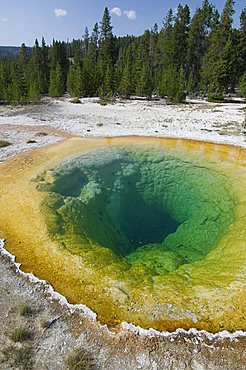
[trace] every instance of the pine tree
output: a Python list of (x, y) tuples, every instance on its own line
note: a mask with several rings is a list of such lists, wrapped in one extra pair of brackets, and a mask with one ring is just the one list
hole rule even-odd
[(152, 89), (153, 91), (152, 81), (148, 67), (146, 65), (144, 66), (143, 66), (137, 86), (137, 94), (141, 96), (143, 96), (147, 98), (151, 98), (152, 96)]
[(240, 87), (240, 92), (242, 96), (242, 98), (243, 96), (246, 102), (246, 71), (241, 77), (240, 82), (239, 89)]
[(132, 92), (132, 81), (131, 68), (131, 64), (129, 60), (127, 60), (127, 61), (124, 68), (121, 81), (120, 80), (119, 90), (120, 94), (126, 99), (129, 99)]
[(45, 94), (46, 93), (48, 92), (49, 80), (49, 64), (48, 57), (49, 53), (49, 49), (46, 45), (45, 40), (42, 36), (41, 52), (40, 50), (41, 58), (41, 64), (40, 69), (41, 69), (40, 73), (41, 77), (40, 85), (41, 93)]
[(101, 24), (101, 31), (100, 40), (101, 42), (105, 41), (111, 37), (113, 28), (111, 24), (111, 17), (109, 11), (107, 7), (105, 7), (103, 16)]
[(207, 39), (208, 45), (207, 49), (205, 53), (203, 63), (201, 67), (201, 76), (200, 81), (199, 88), (202, 92), (205, 96), (205, 94), (218, 91), (218, 85), (216, 79), (216, 69), (217, 59), (220, 52), (220, 45), (219, 28), (220, 30), (219, 14), (217, 10), (215, 10), (212, 17), (211, 24), (211, 31)]
[(29, 56), (27, 48), (25, 44), (23, 42), (20, 48), (19, 55), (19, 57), (20, 65), (23, 70), (24, 73), (27, 69), (29, 60)]
[(186, 84), (185, 71), (183, 67), (181, 66), (178, 71), (177, 82), (178, 86), (177, 87), (177, 92), (174, 101), (176, 100), (177, 103), (181, 103), (185, 101), (186, 95)]
[(239, 49), (238, 62), (239, 66), (238, 70), (238, 74), (241, 76), (246, 70), (246, 6), (241, 13), (240, 18), (239, 40), (239, 44), (238, 49)]
[(29, 92), (37, 101), (37, 97), (42, 93), (43, 94), (48, 92), (49, 75), (48, 56), (48, 49), (46, 46), (44, 38), (42, 38), (42, 47), (40, 47), (37, 38), (35, 41), (30, 58), (29, 66), (28, 67)]
[(82, 71), (83, 80), (84, 88), (84, 95), (87, 96), (92, 96), (96, 95), (97, 90), (96, 77), (95, 73), (96, 73), (94, 57), (93, 50), (89, 51), (91, 46), (89, 46), (89, 50), (84, 60)]
[(79, 66), (75, 68), (74, 83), (74, 96), (79, 97), (85, 96), (86, 95), (85, 86), (85, 80), (82, 71), (82, 70)]
[(220, 54), (220, 58), (218, 62), (217, 71), (218, 76), (217, 77), (218, 83), (225, 92), (229, 90), (233, 91), (235, 86), (234, 82), (236, 77), (236, 72), (237, 54), (238, 48), (237, 41), (235, 37), (232, 29), (233, 19), (233, 14), (235, 13), (234, 6), (235, 2), (232, 0), (227, 0), (224, 7), (221, 18), (221, 39), (224, 44), (224, 46)]
[(49, 91), (49, 96), (52, 97), (57, 97), (58, 95), (57, 82), (56, 75), (56, 71), (53, 67), (50, 72), (50, 76)]
[(231, 33), (228, 38), (226, 43), (220, 55), (219, 59), (217, 63), (216, 76), (217, 83), (221, 90), (227, 92), (229, 90), (233, 91), (237, 82), (236, 72), (237, 54), (237, 47), (236, 40), (233, 40), (233, 34)]
[(37, 90), (39, 92), (39, 96), (43, 88), (43, 83), (41, 73), (42, 73), (41, 54), (41, 49), (39, 46), (38, 40), (36, 38), (34, 47), (33, 47), (28, 70), (28, 86), (29, 84), (28, 90), (34, 92), (32, 91)]
[(41, 96), (41, 71), (40, 66), (36, 61), (36, 57), (34, 52), (31, 56), (28, 68), (28, 99), (33, 102), (37, 102), (40, 100)]
[(187, 93), (190, 95), (194, 95), (192, 94), (196, 93), (197, 90), (196, 85), (194, 81), (193, 75), (196, 75), (194, 76), (198, 77), (196, 74), (190, 73), (187, 85)]
[(101, 92), (102, 96), (109, 98), (112, 98), (114, 94), (115, 89), (114, 80), (114, 71), (112, 66), (108, 65), (107, 68), (104, 78), (104, 79)]
[(233, 89), (232, 81), (235, 77), (234, 72), (236, 70), (235, 61), (235, 56), (232, 47), (232, 41), (233, 37), (232, 32), (232, 26), (234, 10), (234, 0), (227, 0), (224, 7), (221, 18), (221, 22), (216, 25), (215, 26), (211, 33), (210, 44), (208, 51), (205, 57), (205, 61), (202, 73), (203, 87), (210, 93), (222, 93), (229, 88)]
[(85, 30), (83, 43), (84, 45), (84, 49), (85, 55), (88, 51), (89, 47), (89, 38), (90, 40), (89, 35), (89, 31), (87, 26), (86, 25)]
[(163, 28), (159, 36), (158, 44), (159, 43), (160, 44), (159, 49), (160, 47), (160, 58), (162, 61), (162, 71), (170, 67), (170, 63), (172, 66), (174, 62), (173, 57), (173, 13), (171, 8), (168, 12), (163, 24)]
[(95, 62), (97, 62), (98, 56), (99, 39), (99, 28), (98, 23), (96, 23), (93, 28), (92, 34), (91, 36), (90, 45), (93, 51), (93, 53), (95, 57)]
[(173, 58), (172, 63), (177, 67), (175, 68), (179, 68), (182, 66), (185, 70), (187, 67), (187, 60), (188, 38), (188, 34), (190, 19), (190, 10), (188, 5), (183, 6), (179, 4), (177, 9), (177, 13), (174, 19), (173, 34), (172, 44), (173, 52)]
[(83, 62), (83, 53), (81, 47), (76, 47), (74, 54), (74, 62), (75, 68), (80, 67), (78, 68), (82, 68)]
[[(60, 95), (64, 94), (66, 90), (67, 72), (68, 74), (69, 65), (69, 61), (67, 55), (67, 48), (65, 42), (53, 41), (53, 45), (50, 49), (49, 60), (50, 66), (50, 70), (54, 76), (54, 72), (55, 70), (57, 74), (59, 70), (60, 77), (59, 86), (59, 90), (61, 93)], [(50, 84), (54, 84), (51, 81), (50, 82)]]
[(96, 24), (94, 25), (91, 37), (91, 42), (95, 44), (95, 46), (98, 46), (99, 34), (99, 28), (98, 23), (94, 23)]
[(226, 2), (223, 9), (221, 17), (221, 27), (220, 32), (222, 39), (222, 41), (224, 44), (227, 40), (228, 35), (231, 31), (232, 26), (233, 22), (233, 15), (235, 12), (234, 8), (235, 2), (234, 0), (226, 0)]
[(75, 97), (75, 71), (73, 66), (71, 65), (69, 69), (67, 80), (67, 90), (70, 95), (74, 97)]
[(58, 63), (56, 66), (56, 68), (51, 70), (50, 76), (49, 95), (49, 96), (54, 97), (59, 97), (63, 95), (64, 91), (63, 74), (62, 69), (60, 64)]
[(60, 96), (67, 91), (74, 96), (96, 96), (100, 92), (101, 96), (111, 96), (118, 92), (127, 99), (133, 94), (151, 97), (153, 91), (157, 91), (162, 96), (167, 96), (170, 101), (179, 102), (184, 100), (186, 92), (193, 94), (201, 93), (208, 94), (233, 92), (238, 86), (244, 96), (246, 65), (246, 7), (241, 12), (239, 29), (233, 28), (234, 0), (227, 0), (221, 15), (208, 1), (204, 0), (202, 6), (197, 10), (190, 21), (190, 10), (188, 6), (179, 5), (175, 16), (170, 9), (159, 33), (157, 24), (150, 30), (146, 30), (143, 35), (136, 37), (132, 36), (114, 37), (109, 9), (105, 8), (100, 28), (96, 22), (90, 37), (87, 26), (82, 39), (76, 39), (66, 43), (54, 40), (50, 47), (46, 46), (44, 38), (40, 47), (36, 39), (32, 52), (22, 43), (18, 57), (10, 59), (0, 58), (0, 100), (7, 100), (16, 102), (37, 101), (41, 95), (48, 92), (52, 96)]
[(40, 101), (40, 86), (38, 82), (34, 80), (31, 80), (29, 84), (28, 96), (28, 100), (36, 103)]
[(163, 22), (163, 26), (157, 38), (156, 48), (154, 52), (153, 65), (154, 65), (156, 78), (155, 79), (155, 89), (160, 92), (161, 88), (161, 82), (163, 73), (172, 65), (174, 64), (173, 49), (173, 22), (174, 18), (172, 9), (169, 9), (168, 13)]
[(15, 93), (15, 101), (21, 102), (25, 102), (27, 100), (28, 90), (28, 84), (29, 80), (28, 73), (29, 60), (29, 56), (27, 48), (24, 43), (22, 43), (19, 54), (17, 62), (18, 67), (16, 69), (17, 74), (16, 77), (15, 76), (16, 79), (18, 74), (19, 81), (13, 81), (13, 78), (12, 80), (13, 86), (13, 90)]
[(21, 62), (18, 60), (14, 60), (11, 66), (11, 83), (8, 90), (8, 99), (15, 103), (23, 103), (27, 101), (27, 87), (26, 76), (25, 76), (23, 71)]
[(8, 82), (7, 83), (7, 78), (6, 65), (3, 60), (0, 60), (0, 101), (4, 101), (6, 99), (6, 95), (7, 91), (6, 90)]
[(170, 66), (163, 74), (161, 83), (159, 86), (159, 91), (158, 91), (161, 96), (166, 96), (168, 100), (172, 102), (173, 103), (182, 103), (185, 99), (186, 94), (185, 89), (185, 72), (183, 67), (181, 66), (178, 71), (175, 66)]
[(105, 74), (109, 65), (113, 66), (114, 64), (113, 54), (114, 52), (114, 39), (112, 31), (113, 27), (111, 25), (111, 18), (107, 6), (104, 11), (103, 18), (101, 23), (100, 44), (99, 42), (100, 48), (99, 56), (100, 60), (100, 64), (102, 65), (102, 69)]
[(211, 29), (211, 24), (212, 20), (213, 10), (212, 6), (209, 4), (208, 0), (205, 0), (202, 7), (197, 9), (195, 14), (192, 19), (188, 36), (187, 70), (189, 76), (189, 80), (193, 84), (189, 83), (189, 93), (197, 92), (200, 81), (200, 73), (204, 58), (207, 49), (208, 41), (208, 35)]
[(101, 84), (101, 80), (100, 77), (104, 74), (99, 74), (98, 72), (98, 68), (97, 64), (98, 60), (99, 44), (99, 28), (97, 22), (94, 26), (90, 40), (89, 45), (88, 52), (85, 57), (83, 67), (86, 81), (89, 82), (89, 86), (87, 88), (87, 95), (90, 96), (95, 96), (97, 93), (100, 82)]
[(103, 18), (101, 24), (101, 29), (99, 45), (99, 59), (98, 61), (99, 65), (97, 70), (98, 72), (98, 76), (101, 86), (101, 94), (113, 94), (114, 90), (114, 47), (115, 49), (114, 41), (114, 37), (112, 32), (113, 28), (111, 24), (111, 19), (109, 11), (107, 6), (104, 11)]
[(64, 93), (65, 92), (64, 87), (64, 76), (61, 65), (58, 63), (56, 67), (56, 73), (57, 89), (57, 96), (62, 96)]

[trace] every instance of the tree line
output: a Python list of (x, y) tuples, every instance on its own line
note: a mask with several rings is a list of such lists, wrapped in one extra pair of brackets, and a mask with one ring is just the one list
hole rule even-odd
[(155, 94), (162, 97), (166, 97), (172, 102), (183, 102), (187, 95), (196, 95), (208, 96), (212, 99), (223, 99), (223, 94), (239, 91), (246, 99), (246, 7), (241, 11), (239, 28), (233, 28), (234, 0), (227, 0), (221, 13), (207, 0), (204, 0), (202, 6), (197, 8), (193, 16), (188, 5), (179, 5), (174, 15), (171, 8), (164, 19), (160, 31), (157, 24), (138, 37), (132, 36), (116, 37), (113, 33), (109, 9), (105, 8), (101, 24), (96, 23), (90, 35), (87, 26), (82, 38), (69, 42), (53, 41), (52, 45), (47, 46), (43, 38), (41, 44), (36, 39), (34, 47), (30, 50), (22, 43), (18, 57), (6, 58), (0, 58), (0, 100), (11, 102), (37, 102), (44, 93), (52, 97), (59, 97), (67, 92), (74, 97), (86, 97), (99, 96), (105, 99), (110, 99), (116, 96), (120, 96), (127, 99), (134, 95), (150, 98)]

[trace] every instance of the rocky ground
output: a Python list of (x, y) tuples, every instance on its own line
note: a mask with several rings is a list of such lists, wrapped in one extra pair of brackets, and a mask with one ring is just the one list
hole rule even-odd
[(82, 99), (80, 104), (72, 104), (69, 98), (53, 100), (46, 98), (40, 104), (15, 107), (0, 106), (0, 126), (10, 125), (27, 126), (41, 130), (40, 126), (48, 127), (74, 135), (96, 137), (140, 135), (147, 136), (155, 136), (187, 138), (245, 146), (245, 137), (240, 130), (244, 120), (244, 110), (246, 104), (239, 100), (229, 103), (209, 103), (204, 100), (188, 100), (186, 104), (174, 105), (167, 105), (164, 100), (156, 101), (145, 101), (133, 100), (129, 101), (119, 100), (112, 104), (101, 106), (97, 98), (87, 99)]
[[(196, 369), (229, 369), (233, 370), (246, 368), (246, 336), (221, 336), (209, 337), (202, 333), (177, 333), (170, 336), (159, 336), (154, 334), (145, 336), (118, 327), (110, 328), (102, 327), (80, 311), (75, 309), (71, 309), (52, 295), (48, 285), (32, 281), (28, 276), (16, 271), (16, 267), (7, 256), (2, 254), (0, 260), (0, 368), (4, 370), (13, 369), (75, 369), (73, 361), (83, 363), (85, 368), (121, 370), (134, 369)], [(101, 107), (95, 100), (82, 100), (82, 105), (74, 106), (66, 99), (53, 101), (47, 100), (38, 106), (16, 107), (0, 107), (0, 142), (10, 142), (9, 146), (0, 147), (0, 161), (26, 150), (53, 143), (72, 135), (91, 136), (129, 135), (129, 134), (184, 137), (211, 141), (224, 142), (245, 147), (245, 138), (241, 131), (245, 104), (237, 103), (216, 105), (203, 102), (191, 102), (183, 106), (168, 106), (158, 103), (132, 101), (131, 103), (119, 102), (112, 106)]]

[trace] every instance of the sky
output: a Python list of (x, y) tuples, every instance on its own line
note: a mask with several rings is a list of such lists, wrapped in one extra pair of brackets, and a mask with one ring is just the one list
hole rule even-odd
[[(98, 0), (0, 0), (0, 45), (17, 46), (24, 42), (28, 46), (32, 46), (36, 38), (40, 40), (43, 35), (48, 45), (51, 43), (53, 38), (59, 40), (70, 40), (83, 37), (85, 26), (88, 26), (90, 32), (96, 22), (101, 22), (104, 9), (107, 6), (111, 13), (111, 20), (114, 27), (114, 34), (120, 36), (128, 34), (141, 35), (145, 29), (150, 29), (156, 22), (161, 29), (163, 19), (170, 8), (176, 9), (179, 2), (183, 5), (187, 3), (191, 10), (191, 16), (195, 9), (202, 4), (203, 0), (176, 0), (110, 0), (106, 1)], [(234, 26), (239, 27), (239, 16), (245, 5), (245, 0), (236, 0), (235, 5), (236, 14)], [(226, 0), (211, 0), (212, 3), (221, 11)]]

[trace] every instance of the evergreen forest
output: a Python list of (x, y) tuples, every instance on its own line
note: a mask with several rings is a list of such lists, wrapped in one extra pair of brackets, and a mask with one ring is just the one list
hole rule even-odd
[(233, 28), (234, 0), (226, 0), (223, 10), (221, 14), (208, 0), (204, 0), (202, 6), (196, 9), (192, 17), (189, 5), (179, 5), (175, 13), (170, 9), (163, 20), (161, 28), (156, 24), (138, 37), (132, 36), (116, 37), (114, 33), (109, 10), (105, 8), (101, 22), (95, 24), (90, 34), (86, 26), (83, 37), (69, 42), (53, 41), (52, 45), (48, 46), (43, 38), (40, 44), (37, 39), (32, 48), (27, 48), (23, 43), (17, 56), (7, 57), (0, 57), (0, 101), (14, 103), (38, 102), (43, 94), (52, 97), (59, 97), (67, 93), (74, 97), (91, 97), (98, 96), (102, 99), (113, 99), (118, 96), (128, 99), (132, 96), (138, 96), (150, 98), (154, 96), (165, 97), (171, 102), (176, 103), (183, 102), (187, 96), (205, 96), (214, 101), (223, 100), (225, 94), (237, 94), (246, 98), (246, 7), (241, 11), (239, 28)]

